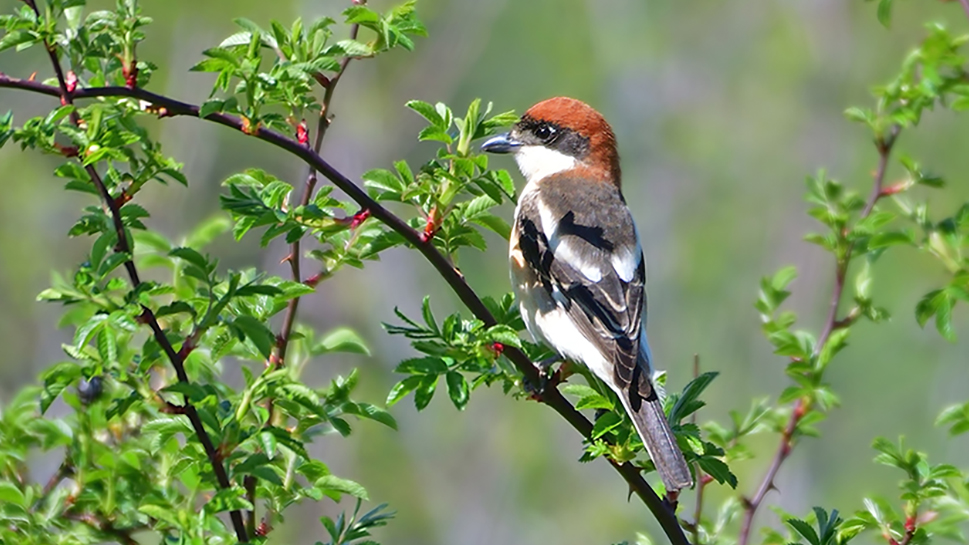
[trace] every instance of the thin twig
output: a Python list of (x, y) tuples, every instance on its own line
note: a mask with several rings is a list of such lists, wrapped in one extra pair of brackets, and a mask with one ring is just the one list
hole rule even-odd
[[(434, 246), (423, 239), (421, 234), (369, 196), (362, 188), (347, 178), (312, 150), (281, 134), (263, 127), (246, 133), (299, 157), (323, 175), (373, 216), (399, 234), (422, 254), (470, 311), (487, 326), (496, 325), (495, 318), (460, 273)], [(628, 462), (621, 464), (610, 458), (609, 462), (647, 506), (674, 545), (689, 545), (688, 541), (674, 513), (656, 494), (641, 474), (641, 469)], [(144, 101), (153, 105), (161, 116), (199, 116), (199, 107), (138, 88), (112, 87), (99, 87), (87, 89), (79, 89), (73, 94), (77, 98), (110, 97), (128, 97)], [(544, 391), (539, 400), (553, 409), (584, 437), (591, 437), (593, 424), (584, 416), (555, 388)], [(513, 347), (507, 347), (504, 353), (530, 383), (537, 384), (540, 379), (536, 366), (523, 352)], [(44, 84), (10, 77), (0, 74), (0, 87), (17, 88), (58, 97), (57, 89)], [(220, 113), (210, 113), (204, 119), (244, 132), (242, 121), (232, 116)]]
[[(752, 498), (744, 498), (745, 512), (737, 545), (747, 545), (754, 517), (766, 494), (775, 487), (774, 481), (782, 463), (787, 459), (793, 447), (793, 437), (801, 420), (811, 409), (805, 401), (800, 399), (795, 402), (794, 407), (782, 433), (780, 442), (769, 467)], [(835, 330), (850, 326), (857, 318), (852, 311), (844, 319), (838, 320), (838, 312), (845, 285), (845, 280), (854, 244), (849, 243), (843, 257), (835, 261), (835, 279), (827, 316), (821, 333), (815, 345), (814, 352), (816, 356), (823, 349), (831, 335)], [(873, 185), (865, 206), (858, 220), (868, 217), (878, 200), (885, 195), (882, 190), (890, 155), (901, 129), (899, 125), (893, 125), (888, 135), (878, 138), (875, 143), (879, 156), (878, 165), (873, 177)]]
[[(694, 521), (692, 526), (693, 544), (699, 544), (699, 536), (702, 512), (705, 486), (709, 481), (697, 462), (695, 465), (695, 474), (697, 483), (694, 513)], [(699, 377), (700, 371), (700, 360), (698, 354), (694, 354), (693, 369), (693, 379), (695, 380)], [(691, 423), (696, 424), (696, 411), (691, 416)]]
[(64, 479), (74, 474), (74, 468), (73, 463), (69, 460), (70, 452), (68, 451), (64, 460), (45, 485), (40, 494), (32, 506), (32, 510), (37, 510), (45, 502), (47, 498)]
[[(140, 277), (132, 257), (131, 245), (127, 239), (119, 204), (112, 196), (101, 178), (94, 165), (87, 165), (85, 169), (110, 212), (117, 239), (116, 251), (127, 255), (124, 266), (134, 287), (138, 287), (141, 283)], [(221, 458), (214, 446), (195, 408), (186, 396), (185, 401), (185, 413), (188, 417), (211, 464), (219, 485), (223, 489), (231, 488), (231, 484)], [(155, 338), (172, 363), (180, 382), (189, 382), (182, 355), (176, 352), (150, 309), (142, 305), (142, 314), (139, 319), (148, 324), (152, 330)], [(73, 105), (74, 95), (68, 87), (57, 53), (56, 45), (46, 41), (44, 42), (59, 84), (58, 88), (50, 87), (60, 99), (63, 105)], [(243, 524), (242, 513), (238, 510), (232, 510), (230, 515), (235, 531), (240, 542), (248, 542), (248, 535)], [(38, 17), (42, 17), (34, 0), (23, 0)], [(75, 126), (80, 126), (80, 118), (75, 109), (69, 117)]]
[[(312, 148), (315, 154), (320, 153), (324, 137), (330, 124), (329, 109), (335, 89), (351, 61), (351, 57), (344, 57), (336, 74), (326, 85), (318, 120), (314, 142)], [(277, 369), (286, 365), (286, 357), (297, 315), (301, 297), (294, 297), (288, 302), (281, 329), (276, 343), (277, 351), (267, 364)], [(292, 282), (303, 283), (300, 260), (301, 256), (301, 239), (291, 242), (289, 255), (287, 259), (290, 265)], [(254, 534), (256, 529), (255, 496), (256, 478), (248, 475), (244, 482), (247, 498), (254, 508), (247, 513), (247, 527), (250, 534)], [(300, 200), (300, 206), (304, 207), (309, 204), (318, 181), (317, 169), (310, 165)], [(274, 412), (274, 403), (271, 397), (267, 402), (268, 415), (267, 426), (272, 424)], [(359, 30), (359, 24), (352, 24), (350, 31), (350, 38), (356, 40)]]
[(960, 0), (960, 3), (965, 11), (967, 16), (969, 16), (969, 0)]

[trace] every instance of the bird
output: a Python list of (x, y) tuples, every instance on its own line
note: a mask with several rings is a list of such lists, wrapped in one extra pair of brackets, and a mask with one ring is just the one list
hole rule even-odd
[(585, 102), (567, 97), (556, 97), (539, 102), (527, 110), (509, 132), (491, 137), (480, 146), (483, 152), (513, 155), (526, 183), (519, 196), (509, 242), (509, 260), (512, 283), (527, 330), (536, 341), (544, 342), (567, 360), (583, 364), (618, 396), (647, 450), (668, 492), (674, 494), (693, 485), (693, 478), (664, 413), (661, 398), (651, 379), (653, 360), (646, 334), (646, 266), (635, 222), (622, 194), (620, 161), (614, 132), (603, 116)]

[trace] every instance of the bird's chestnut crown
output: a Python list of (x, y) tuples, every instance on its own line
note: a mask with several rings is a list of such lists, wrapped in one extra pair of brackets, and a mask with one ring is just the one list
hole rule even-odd
[[(509, 133), (488, 140), (481, 146), (484, 151), (499, 153), (517, 153), (520, 165), (524, 168), (521, 155), (528, 155), (530, 151), (540, 147), (574, 160), (576, 168), (584, 170), (595, 179), (611, 182), (619, 186), (620, 176), (619, 158), (614, 133), (602, 115), (584, 102), (566, 97), (555, 97), (538, 103), (529, 108)], [(541, 155), (548, 158), (547, 154)]]

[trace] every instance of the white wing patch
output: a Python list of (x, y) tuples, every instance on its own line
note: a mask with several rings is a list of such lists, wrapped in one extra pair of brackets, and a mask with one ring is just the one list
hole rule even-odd
[(541, 220), (541, 227), (547, 238), (549, 247), (556, 260), (566, 263), (584, 276), (591, 282), (598, 282), (603, 278), (602, 265), (593, 261), (591, 262), (582, 258), (579, 253), (575, 251), (574, 245), (567, 239), (558, 234), (559, 220), (544, 203), (539, 194), (537, 204)]
[(610, 257), (611, 264), (620, 278), (627, 283), (634, 279), (642, 257), (642, 253), (637, 234), (635, 247), (625, 246), (617, 249)]
[(519, 147), (515, 153), (515, 158), (520, 170), (528, 183), (538, 182), (551, 175), (572, 169), (576, 166), (576, 158), (540, 145), (526, 145)]

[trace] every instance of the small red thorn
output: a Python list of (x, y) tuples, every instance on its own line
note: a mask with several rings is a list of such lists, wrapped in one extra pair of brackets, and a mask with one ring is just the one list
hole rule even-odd
[(882, 189), (879, 194), (881, 196), (890, 196), (901, 192), (905, 190), (908, 184), (901, 182), (889, 186)]
[(371, 213), (368, 208), (363, 209), (353, 216), (349, 226), (350, 229), (354, 229), (356, 228), (370, 217)]
[(285, 264), (283, 263), (291, 262), (294, 258), (293, 254), (291, 253), (286, 256), (280, 261), (280, 264)]
[(27, 81), (31, 81), (31, 82), (35, 81), (37, 74), (37, 73), (35, 70), (29, 77)]
[(296, 132), (297, 139), (300, 144), (307, 147), (309, 140), (309, 136), (307, 127), (305, 119), (298, 124)]
[(798, 421), (804, 417), (806, 413), (806, 408), (803, 403), (799, 401), (796, 405), (794, 409), (794, 418)]
[(703, 474), (701, 478), (701, 483), (705, 485), (709, 484), (710, 483), (714, 480), (713, 477), (707, 474)]
[(303, 283), (308, 286), (314, 288), (321, 282), (324, 277), (324, 273), (320, 272), (309, 277), (304, 280)]
[(425, 227), (420, 236), (421, 242), (426, 243), (433, 238), (439, 226), (440, 219), (438, 216), (438, 209), (435, 205), (431, 210), (427, 218)]

